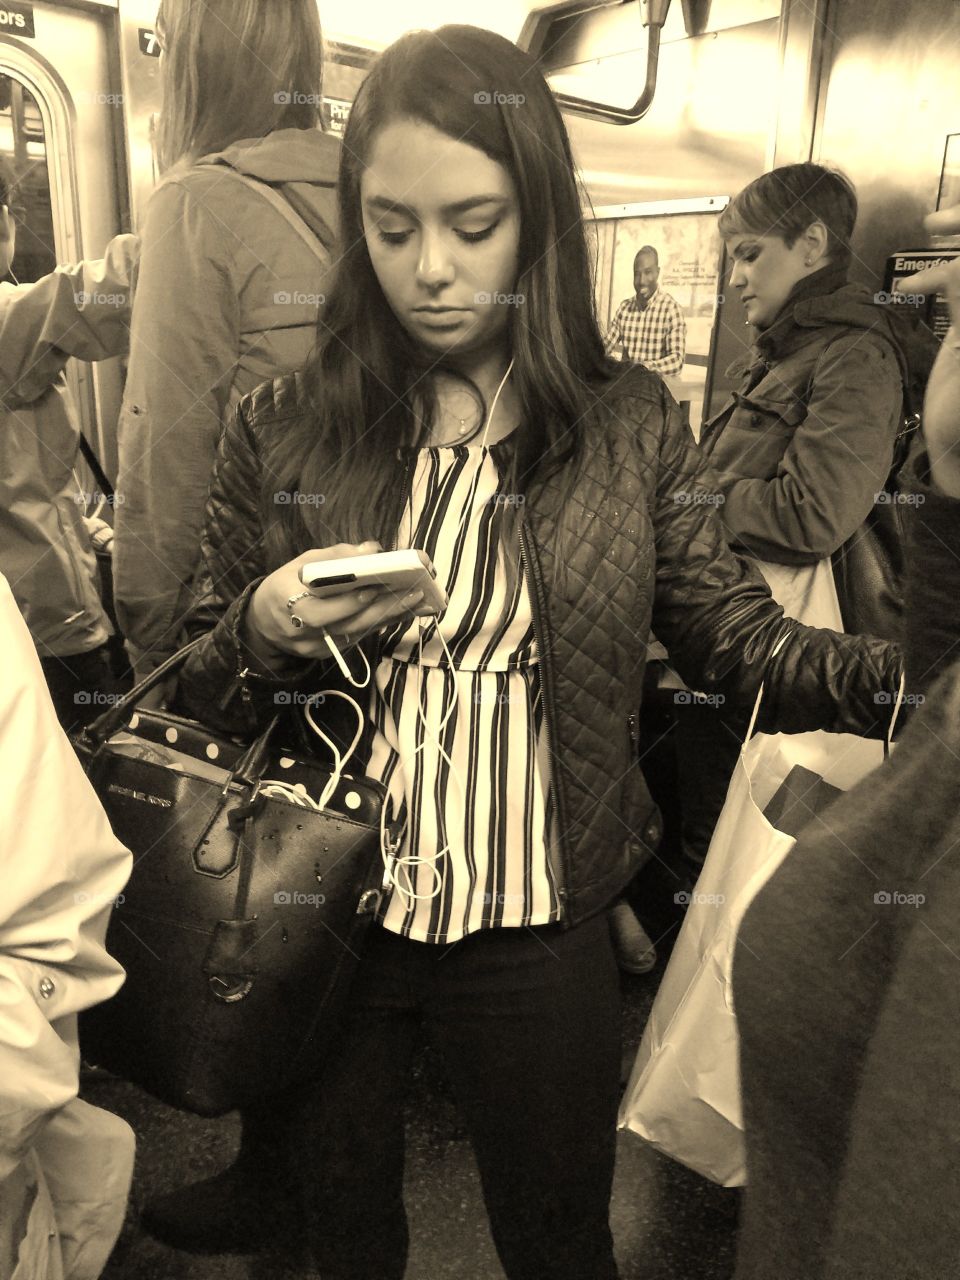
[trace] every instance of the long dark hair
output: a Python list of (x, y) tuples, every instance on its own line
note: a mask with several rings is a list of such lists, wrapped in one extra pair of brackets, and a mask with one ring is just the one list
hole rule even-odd
[[(383, 54), (361, 87), (352, 108), (343, 144), (339, 181), (341, 256), (331, 293), (320, 317), (318, 343), (304, 379), (315, 416), (298, 422), (273, 448), (263, 498), (268, 555), (278, 564), (307, 547), (378, 538), (385, 547), (393, 544), (406, 495), (399, 484), (398, 445), (417, 446), (437, 406), (430, 376), (439, 363), (415, 343), (395, 317), (382, 292), (367, 251), (361, 214), (360, 181), (379, 130), (395, 119), (417, 120), (478, 148), (508, 171), (518, 194), (520, 230), (516, 292), (525, 301), (510, 308), (509, 340), (523, 418), (503, 484), (504, 492), (525, 494), (538, 471), (572, 461), (569, 489), (583, 460), (582, 439), (597, 410), (597, 391), (610, 375), (596, 318), (592, 276), (578, 188), (567, 134), (552, 94), (530, 58), (502, 36), (470, 26), (454, 25), (402, 37)], [(302, 500), (278, 508), (273, 497), (278, 490), (298, 491)], [(508, 538), (515, 532), (517, 505), (508, 510)]]

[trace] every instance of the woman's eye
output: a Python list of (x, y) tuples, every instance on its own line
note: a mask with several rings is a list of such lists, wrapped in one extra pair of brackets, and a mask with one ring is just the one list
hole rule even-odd
[(470, 243), (474, 243), (482, 241), (490, 237), (499, 225), (499, 219), (487, 227), (477, 231), (472, 231), (456, 229), (456, 234), (464, 241)]
[(388, 231), (382, 228), (378, 228), (378, 237), (382, 242), (392, 245), (400, 245), (404, 244), (411, 234), (411, 230), (393, 231)]

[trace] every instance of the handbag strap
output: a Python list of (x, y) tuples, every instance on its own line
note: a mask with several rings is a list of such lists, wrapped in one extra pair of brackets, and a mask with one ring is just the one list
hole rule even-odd
[(228, 173), (270, 203), (318, 258), (325, 259), (330, 256), (327, 249), (306, 222), (293, 208), (289, 202), (271, 185), (254, 179), (229, 166), (221, 166), (224, 172)]

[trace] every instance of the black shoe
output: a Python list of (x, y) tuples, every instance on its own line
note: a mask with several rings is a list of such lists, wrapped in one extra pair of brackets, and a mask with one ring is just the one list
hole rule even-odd
[(147, 1201), (141, 1216), (141, 1224), (148, 1233), (165, 1244), (188, 1252), (204, 1254), (258, 1252), (273, 1245), (281, 1231), (280, 1219), (285, 1207), (266, 1169), (252, 1170), (245, 1164), (234, 1164), (217, 1175)]

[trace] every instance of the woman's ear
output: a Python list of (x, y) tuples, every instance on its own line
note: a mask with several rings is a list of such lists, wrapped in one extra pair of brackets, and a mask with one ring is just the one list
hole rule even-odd
[(804, 266), (821, 268), (829, 262), (829, 237), (825, 224), (819, 220), (812, 223), (800, 237), (804, 250)]

